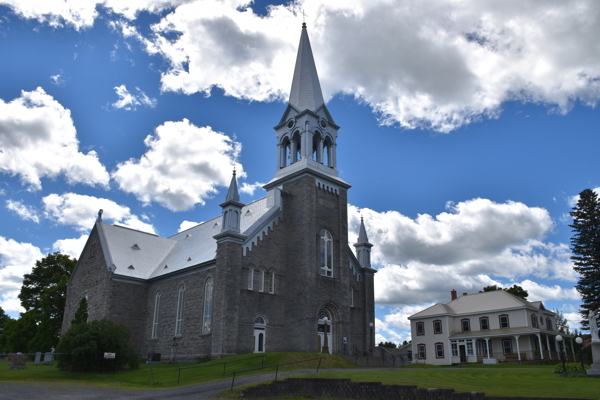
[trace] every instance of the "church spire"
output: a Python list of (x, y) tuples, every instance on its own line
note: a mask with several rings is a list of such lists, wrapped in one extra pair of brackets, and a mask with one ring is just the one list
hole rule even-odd
[(358, 243), (368, 243), (368, 239), (364, 223), (363, 217), (361, 215), (361, 223), (359, 232)]
[(369, 243), (363, 219), (361, 215), (361, 223), (359, 231), (359, 236), (356, 243), (353, 245), (356, 249), (356, 255), (359, 262), (362, 267), (367, 268), (371, 267), (370, 255), (373, 244)]
[(238, 192), (237, 185), (236, 176), (236, 172), (234, 168), (232, 179), (230, 183), (229, 189), (225, 199), (226, 202), (232, 200), (238, 202), (240, 201), (240, 197)]
[(297, 56), (292, 85), (289, 100), (289, 104), (293, 106), (299, 113), (307, 109), (314, 112), (325, 103), (324, 102), (315, 64), (311, 47), (305, 23), (303, 23), (300, 41)]

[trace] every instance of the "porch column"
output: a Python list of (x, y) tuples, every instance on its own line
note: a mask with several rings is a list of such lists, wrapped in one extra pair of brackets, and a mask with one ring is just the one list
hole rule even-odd
[(550, 336), (546, 335), (547, 345), (549, 353), (549, 359), (552, 360), (551, 348), (550, 346), (549, 337)]
[(520, 352), (519, 343), (519, 339), (520, 335), (514, 335), (514, 336), (516, 340), (517, 350), (518, 360), (521, 361)]
[(291, 146), (291, 150), (292, 154), (291, 163), (295, 163), (297, 160), (297, 143), (294, 137), (292, 140)]
[(544, 359), (543, 352), (543, 348), (542, 344), (541, 337), (540, 333), (536, 333), (539, 343), (540, 350), (541, 356), (542, 361)]
[(490, 355), (489, 338), (487, 337), (485, 338), (484, 338), (486, 342), (487, 359), (489, 360), (490, 359)]

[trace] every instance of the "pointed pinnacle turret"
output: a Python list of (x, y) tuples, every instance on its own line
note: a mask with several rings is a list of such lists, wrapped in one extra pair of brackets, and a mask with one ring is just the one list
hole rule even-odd
[(235, 168), (234, 167), (232, 179), (230, 184), (228, 192), (226, 196), (225, 201), (234, 201), (239, 202), (240, 198), (237, 187), (236, 174)]
[(290, 94), (289, 103), (300, 112), (307, 109), (314, 112), (324, 103), (323, 97), (308, 35), (305, 22), (303, 23), (300, 41), (297, 56), (292, 85)]
[(369, 243), (365, 227), (363, 218), (361, 215), (361, 223), (359, 232), (358, 243)]

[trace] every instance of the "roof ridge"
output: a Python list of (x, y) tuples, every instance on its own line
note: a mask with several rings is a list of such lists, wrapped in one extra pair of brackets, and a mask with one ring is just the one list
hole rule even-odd
[(167, 239), (162, 237), (157, 234), (155, 234), (139, 230), (124, 226), (120, 225), (113, 224), (109, 224), (102, 222), (101, 223), (107, 226), (111, 226), (129, 230), (136, 232), (153, 236), (160, 238)]

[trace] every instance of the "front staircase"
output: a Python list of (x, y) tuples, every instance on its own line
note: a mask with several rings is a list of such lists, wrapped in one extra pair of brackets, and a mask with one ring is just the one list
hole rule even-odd
[(359, 352), (355, 348), (351, 355), (343, 356), (348, 360), (353, 363), (358, 367), (376, 367), (380, 368), (387, 367), (393, 368), (397, 367), (401, 367), (409, 363), (405, 356), (393, 355), (383, 347), (375, 347), (371, 355), (365, 352)]

